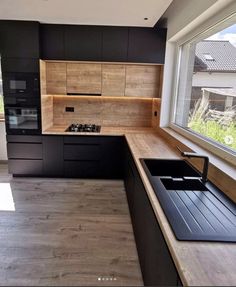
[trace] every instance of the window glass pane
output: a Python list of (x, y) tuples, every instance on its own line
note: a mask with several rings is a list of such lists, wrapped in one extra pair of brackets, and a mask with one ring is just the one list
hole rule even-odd
[(184, 44), (181, 48), (181, 55), (178, 84), (178, 95), (176, 104), (175, 117), (174, 122), (178, 125), (202, 136), (206, 137), (210, 140), (232, 151), (236, 152), (236, 24), (235, 24), (203, 40)]

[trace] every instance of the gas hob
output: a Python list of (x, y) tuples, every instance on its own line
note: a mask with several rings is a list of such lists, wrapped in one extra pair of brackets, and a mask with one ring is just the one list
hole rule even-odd
[(66, 130), (68, 132), (90, 132), (99, 133), (101, 128), (101, 126), (93, 124), (84, 124), (74, 123), (70, 125)]

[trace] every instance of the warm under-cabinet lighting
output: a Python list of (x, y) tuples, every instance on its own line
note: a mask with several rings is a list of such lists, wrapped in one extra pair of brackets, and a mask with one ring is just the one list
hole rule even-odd
[(0, 211), (15, 211), (15, 206), (12, 194), (12, 192), (11, 188), (10, 183), (0, 183)]

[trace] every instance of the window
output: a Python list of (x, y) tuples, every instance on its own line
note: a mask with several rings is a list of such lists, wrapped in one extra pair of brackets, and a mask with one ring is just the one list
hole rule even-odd
[(193, 138), (197, 138), (226, 152), (236, 155), (236, 25), (235, 16), (233, 22), (228, 20), (229, 26), (222, 22), (212, 29), (195, 37), (179, 46), (179, 63), (177, 79), (176, 97), (172, 123), (173, 127), (187, 133)]
[(1, 67), (0, 70), (0, 119), (3, 118), (4, 118), (4, 111), (3, 96), (2, 81)]

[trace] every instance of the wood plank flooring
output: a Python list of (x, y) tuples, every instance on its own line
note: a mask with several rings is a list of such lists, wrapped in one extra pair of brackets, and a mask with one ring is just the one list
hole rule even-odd
[[(143, 284), (125, 192), (123, 182), (117, 181), (67, 179), (35, 178), (12, 178), (7, 172), (6, 164), (0, 164), (0, 280), (0, 285), (9, 285), (20, 286), (24, 285), (83, 286), (142, 286)], [(2, 203), (1, 196), (11, 191), (14, 201), (15, 211), (5, 211)]]

